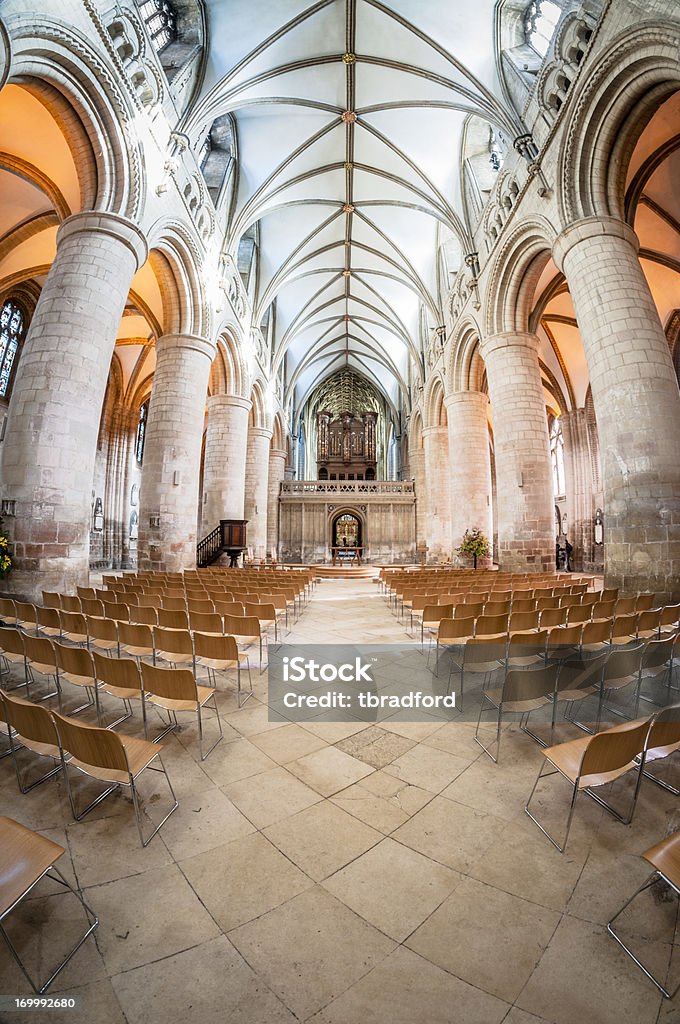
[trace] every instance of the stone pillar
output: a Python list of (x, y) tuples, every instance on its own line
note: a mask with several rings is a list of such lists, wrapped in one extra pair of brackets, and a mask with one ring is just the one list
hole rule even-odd
[[(451, 394), (445, 401), (448, 421), (450, 509), (451, 523), (451, 543), (455, 562), (468, 567), (471, 559), (455, 555), (466, 529), (479, 528), (492, 544), (492, 532), (491, 473), (488, 422), (488, 399), (485, 394), (475, 391), (464, 391)], [(492, 564), (490, 557), (484, 564)]]
[(413, 436), (413, 444), (409, 444), (409, 474), (414, 482), (416, 502), (415, 507), (415, 527), (416, 561), (420, 559), (420, 553), (424, 551), (427, 544), (427, 491), (425, 457), (424, 448), (419, 437)]
[(667, 341), (650, 290), (638, 259), (638, 238), (628, 225), (611, 217), (592, 218), (572, 224), (558, 237), (553, 250), (555, 262), (567, 278), (587, 360), (600, 441), (605, 509), (605, 574), (607, 586), (618, 586), (627, 592), (652, 590), (670, 600), (680, 599), (680, 462), (677, 455), (680, 432), (680, 396)]
[(425, 428), (423, 433), (427, 496), (426, 539), (428, 549), (427, 556), (428, 562), (440, 563), (451, 556), (450, 524), (449, 469), (448, 427), (444, 425)]
[(278, 536), (280, 483), (285, 479), (286, 458), (287, 454), (286, 449), (270, 449), (269, 456), (268, 483), (267, 526), (267, 538), (266, 549), (267, 555), (278, 559)]
[(190, 335), (166, 335), (156, 341), (156, 362), (145, 442), (141, 482), (138, 563), (140, 569), (178, 571), (195, 566), (200, 463), (207, 390), (210, 367), (216, 351), (216, 344), (203, 338)]
[(147, 244), (139, 229), (127, 219), (104, 213), (78, 213), (66, 219), (58, 230), (56, 255), (42, 290), (20, 358), (10, 404), (2, 456), (2, 496), (17, 503), (13, 534), (15, 567), (1, 588), (25, 597), (40, 599), (42, 589), (67, 591), (88, 583), (91, 495), (99, 424), (116, 336), (134, 273), (146, 260)]
[(271, 430), (250, 425), (248, 430), (245, 479), (245, 511), (244, 518), (248, 520), (247, 531), (247, 545), (252, 551), (253, 557), (256, 561), (265, 558), (267, 541), (267, 515), (268, 493), (269, 447), (272, 434)]
[(202, 512), (202, 531), (205, 535), (218, 526), (221, 519), (244, 519), (246, 452), (248, 429), (248, 416), (251, 405), (250, 400), (235, 396), (219, 394), (208, 398), (208, 417), (205, 452), (203, 487), (204, 501)]
[(498, 539), (497, 559), (501, 570), (531, 572), (549, 571), (555, 567), (555, 541), (552, 479), (546, 411), (538, 359), (538, 338), (533, 333), (510, 332), (483, 339), (482, 356), (485, 362), (493, 420), (497, 497)]

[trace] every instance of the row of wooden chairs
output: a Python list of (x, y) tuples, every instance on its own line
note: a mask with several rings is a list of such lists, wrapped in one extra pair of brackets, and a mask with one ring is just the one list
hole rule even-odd
[[(589, 597), (585, 584), (565, 584), (559, 587), (541, 587), (512, 590), (501, 588), (454, 589), (449, 586), (442, 586), (438, 588), (424, 587), (407, 588), (393, 594), (392, 609), (397, 615), (402, 614), (405, 608), (410, 608), (414, 599), (418, 600), (429, 594), (440, 598), (448, 594), (455, 595), (459, 600), (482, 601), (506, 601), (512, 604), (522, 601), (532, 600), (544, 600), (550, 598), (554, 600), (566, 599), (573, 596), (578, 596), (582, 599)], [(616, 600), (616, 593), (595, 597), (595, 600)]]
[[(210, 598), (205, 597), (199, 598), (152, 593), (140, 593), (136, 591), (119, 589), (114, 591), (93, 590), (94, 597), (79, 595), (75, 596), (43, 591), (43, 606), (51, 609), (103, 616), (109, 605), (117, 605), (143, 609), (148, 608), (165, 612), (174, 611), (186, 613), (233, 613), (236, 605), (266, 603), (275, 605), (278, 616), (285, 619), (287, 626), (289, 609), (296, 610), (296, 593), (292, 590), (263, 590), (254, 592), (228, 593), (215, 594)], [(0, 599), (0, 616), (11, 620), (13, 616), (11, 599)]]
[[(610, 699), (628, 688), (632, 690), (633, 718), (638, 715), (640, 700), (652, 699), (642, 693), (643, 684), (653, 682), (665, 688), (666, 703), (670, 698), (678, 635), (636, 644), (626, 648), (608, 648), (594, 656), (583, 656), (573, 649), (559, 644), (559, 637), (542, 637), (538, 645), (533, 644), (529, 636), (504, 648), (474, 640), (465, 643), (460, 661), (460, 689), (462, 702), (464, 680), (476, 672), (483, 672), (485, 679), (499, 668), (505, 669), (502, 685), (492, 688), (483, 688), (476, 732), (477, 737), (483, 713), (490, 712), (498, 715), (496, 743), (500, 744), (501, 719), (505, 709), (523, 714), (521, 728), (544, 747), (546, 742), (527, 728), (531, 712), (552, 703), (551, 740), (554, 734), (558, 704), (564, 701), (569, 721), (581, 728), (590, 729), (571, 717), (575, 705), (593, 697), (598, 701), (594, 727), (597, 732)], [(479, 741), (485, 751), (494, 760), (498, 759)]]
[[(73, 816), (78, 822), (105, 798), (122, 786), (130, 789), (141, 844), (145, 848), (179, 805), (161, 756), (162, 745), (157, 741), (127, 736), (99, 726), (90, 725), (19, 697), (0, 690), (0, 714), (5, 724), (20, 791), (25, 794), (59, 773), (64, 778)], [(172, 798), (172, 805), (159, 823), (145, 837), (137, 785), (139, 777), (147, 769), (164, 773)], [(77, 770), (87, 777), (106, 784), (107, 788), (83, 808), (79, 808), (68, 768)], [(37, 757), (50, 759), (55, 765), (30, 784), (26, 784), (17, 758), (18, 749), (23, 747)]]
[[(238, 706), (242, 707), (252, 692), (252, 680), (248, 652), (239, 650), (237, 636), (157, 628), (108, 620), (95, 620), (87, 647), (70, 646), (49, 638), (37, 637), (6, 627), (0, 629), (0, 664), (3, 674), (8, 674), (12, 664), (24, 668), (24, 679), (20, 685), (29, 687), (35, 683), (35, 673), (55, 679), (55, 689), (46, 696), (57, 696), (61, 704), (61, 679), (66, 679), (76, 685), (94, 689), (92, 682), (93, 657), (105, 656), (114, 666), (122, 653), (140, 661), (148, 657), (154, 665), (158, 660), (191, 668), (193, 676), (198, 679), (199, 669), (205, 669), (210, 683), (216, 687), (216, 672), (236, 671)], [(255, 623), (244, 619), (243, 632), (239, 637), (245, 645), (261, 639), (254, 631)], [(251, 690), (242, 698), (241, 667), (246, 664)], [(90, 692), (87, 706), (92, 706), (93, 698)], [(93, 635), (98, 631), (102, 636)]]

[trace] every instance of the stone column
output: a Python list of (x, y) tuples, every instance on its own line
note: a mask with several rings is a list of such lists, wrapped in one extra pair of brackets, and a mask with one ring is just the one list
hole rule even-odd
[(420, 555), (427, 543), (427, 491), (424, 447), (420, 442), (420, 438), (414, 436), (413, 440), (414, 444), (409, 446), (409, 475), (414, 481), (416, 502), (415, 509), (415, 529), (416, 561), (419, 560)]
[(112, 214), (78, 213), (63, 221), (57, 235), (57, 252), (40, 295), (18, 366), (9, 409), (2, 458), (2, 496), (16, 502), (16, 518), (13, 525), (14, 569), (2, 586), (3, 590), (40, 600), (41, 590), (71, 590), (88, 582), (91, 496), (99, 424), (115, 340), (133, 276), (146, 259), (147, 244), (139, 229), (132, 222)]
[(498, 539), (498, 560), (501, 571), (549, 571), (555, 567), (555, 539), (553, 509), (552, 477), (546, 411), (538, 359), (538, 338), (533, 333), (510, 332), (483, 339), (482, 355), (485, 362), (493, 420), (497, 497)]
[(428, 562), (439, 563), (451, 555), (450, 525), (449, 469), (448, 426), (425, 427), (423, 433), (427, 496), (426, 539), (428, 549), (427, 556)]
[(272, 556), (278, 559), (278, 536), (280, 483), (285, 479), (286, 458), (287, 454), (286, 449), (270, 449), (269, 456), (268, 483), (267, 526), (267, 538), (266, 549), (267, 555)]
[(272, 434), (271, 430), (251, 425), (248, 430), (245, 479), (245, 513), (244, 518), (248, 520), (247, 531), (247, 545), (251, 549), (255, 560), (263, 559), (266, 555), (269, 453), (269, 446)]
[(205, 535), (218, 526), (221, 519), (244, 519), (246, 452), (248, 429), (248, 416), (251, 405), (250, 400), (235, 396), (219, 394), (208, 398), (208, 419), (205, 452), (203, 490), (202, 530)]
[(138, 558), (139, 569), (179, 571), (196, 565), (197, 517), (201, 450), (209, 372), (216, 350), (214, 342), (191, 335), (166, 335), (156, 341), (156, 362), (145, 441), (140, 500)]
[[(451, 542), (455, 562), (468, 567), (471, 559), (455, 555), (466, 529), (479, 528), (492, 544), (491, 466), (490, 461), (488, 420), (488, 399), (485, 394), (475, 391), (464, 391), (451, 394), (445, 401), (448, 421), (450, 507), (451, 525)], [(483, 560), (484, 564), (491, 564), (489, 560)]]
[(650, 290), (638, 259), (638, 238), (628, 225), (613, 218), (590, 218), (571, 225), (557, 238), (552, 255), (567, 278), (587, 360), (600, 440), (605, 508), (605, 573), (607, 586), (619, 586), (625, 591), (651, 590), (670, 600), (680, 599), (680, 461), (677, 456), (680, 433), (680, 396), (667, 341)]

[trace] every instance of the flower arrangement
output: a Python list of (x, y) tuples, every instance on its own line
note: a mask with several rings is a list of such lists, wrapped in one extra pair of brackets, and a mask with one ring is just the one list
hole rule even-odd
[(0, 578), (7, 576), (11, 569), (12, 565), (12, 559), (9, 548), (9, 539), (7, 535), (2, 529), (2, 523), (0, 519)]
[(488, 540), (478, 527), (471, 530), (466, 530), (461, 544), (457, 549), (457, 554), (471, 556), (473, 559), (473, 568), (477, 569), (477, 559), (489, 555), (490, 551), (490, 546)]

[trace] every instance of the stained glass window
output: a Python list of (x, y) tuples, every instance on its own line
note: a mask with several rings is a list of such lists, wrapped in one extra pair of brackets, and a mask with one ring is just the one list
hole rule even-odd
[(140, 406), (135, 446), (135, 453), (137, 461), (140, 465), (143, 461), (143, 457), (146, 431), (148, 416), (149, 401), (147, 400)]
[(175, 12), (171, 4), (165, 0), (144, 0), (139, 5), (139, 10), (149, 32), (156, 51), (160, 52), (163, 48), (176, 39), (177, 29), (177, 21)]
[(545, 57), (561, 14), (561, 5), (553, 0), (532, 0), (525, 15), (525, 31), (527, 42), (529, 42), (541, 57)]
[(7, 394), (19, 346), (23, 340), (24, 332), (24, 316), (19, 306), (9, 298), (3, 305), (0, 311), (0, 397), (5, 397)]
[(553, 474), (553, 489), (555, 497), (564, 495), (566, 491), (566, 482), (564, 464), (564, 442), (561, 424), (559, 418), (555, 418), (552, 423), (550, 434), (550, 443)]

